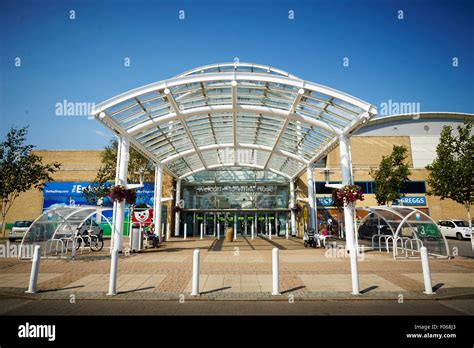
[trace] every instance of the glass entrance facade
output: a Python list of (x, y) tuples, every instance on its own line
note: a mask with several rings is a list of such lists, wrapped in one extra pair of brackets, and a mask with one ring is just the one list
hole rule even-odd
[(227, 227), (234, 227), (239, 235), (250, 237), (253, 229), (255, 235), (268, 235), (270, 230), (273, 236), (277, 234), (284, 235), (290, 218), (289, 201), (289, 186), (287, 182), (241, 182), (217, 183), (188, 183), (183, 185), (181, 195), (183, 199), (183, 208), (181, 214), (181, 223), (187, 223), (187, 236), (199, 236), (202, 228), (204, 236), (217, 236), (218, 232), (223, 236)]
[(229, 227), (235, 228), (238, 235), (245, 236), (251, 236), (253, 228), (255, 237), (257, 235), (268, 236), (271, 230), (272, 235), (277, 235), (284, 236), (290, 220), (290, 212), (285, 210), (272, 210), (260, 212), (254, 211), (237, 212), (233, 211), (199, 211), (183, 210), (181, 221), (187, 224), (187, 236), (199, 236), (202, 228), (204, 236), (209, 236), (216, 237), (219, 233), (222, 238), (224, 235), (224, 231)]

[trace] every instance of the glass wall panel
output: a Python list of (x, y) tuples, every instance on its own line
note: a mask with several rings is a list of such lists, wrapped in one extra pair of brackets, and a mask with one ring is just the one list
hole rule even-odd
[(195, 185), (183, 186), (183, 190), (182, 194), (185, 209), (249, 209), (262, 208), (269, 209), (280, 208), (287, 209), (289, 200), (289, 189), (287, 185), (240, 185), (236, 184), (222, 185), (202, 184), (204, 185)]

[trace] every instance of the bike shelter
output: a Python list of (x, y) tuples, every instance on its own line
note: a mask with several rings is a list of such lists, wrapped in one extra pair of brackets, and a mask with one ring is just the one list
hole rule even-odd
[(358, 223), (357, 236), (360, 239), (370, 239), (372, 248), (379, 251), (385, 250), (388, 254), (391, 250), (394, 259), (414, 257), (419, 257), (419, 251), (422, 246), (426, 247), (429, 255), (436, 257), (451, 257), (448, 243), (445, 237), (440, 231), (435, 221), (428, 215), (422, 211), (411, 207), (403, 206), (374, 206), (374, 207), (361, 208), (369, 213)]
[(34, 245), (40, 245), (42, 250), (41, 257), (46, 258), (54, 257), (65, 258), (70, 251), (71, 256), (75, 256), (75, 248), (77, 228), (87, 220), (94, 217), (99, 217), (105, 221), (110, 227), (112, 232), (112, 222), (102, 213), (113, 210), (110, 208), (105, 208), (94, 206), (61, 206), (49, 209), (45, 211), (33, 222), (25, 233), (21, 242), (18, 257), (20, 259), (31, 259)]

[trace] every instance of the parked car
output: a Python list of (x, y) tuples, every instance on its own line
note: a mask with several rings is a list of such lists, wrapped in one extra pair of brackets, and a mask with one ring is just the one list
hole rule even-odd
[(15, 222), (12, 228), (9, 236), (9, 240), (12, 242), (19, 239), (23, 239), (23, 237), (25, 233), (28, 229), (32, 223), (34, 221), (28, 220), (20, 220)]
[(459, 240), (466, 238), (471, 239), (471, 232), (469, 228), (469, 222), (462, 220), (451, 219), (453, 220), (440, 220), (438, 223), (441, 233), (446, 237), (453, 237)]
[(380, 220), (380, 226), (378, 223), (378, 219), (367, 219), (364, 223), (363, 225), (359, 226), (358, 230), (359, 238), (362, 239), (371, 239), (373, 235), (378, 234), (387, 235), (391, 235), (392, 233), (389, 226), (388, 225), (384, 220)]

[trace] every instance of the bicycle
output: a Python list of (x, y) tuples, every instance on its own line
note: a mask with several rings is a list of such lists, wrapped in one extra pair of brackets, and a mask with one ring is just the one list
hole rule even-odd
[(104, 245), (103, 237), (102, 236), (102, 232), (100, 232), (99, 235), (94, 234), (90, 234), (88, 233), (81, 236), (77, 236), (76, 245), (76, 250), (78, 250), (81, 246), (82, 243), (84, 245), (81, 247), (88, 247), (93, 251), (101, 251)]

